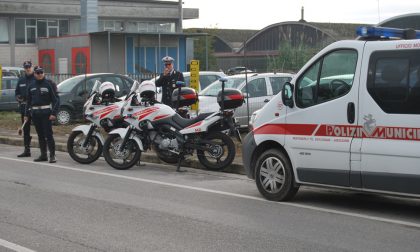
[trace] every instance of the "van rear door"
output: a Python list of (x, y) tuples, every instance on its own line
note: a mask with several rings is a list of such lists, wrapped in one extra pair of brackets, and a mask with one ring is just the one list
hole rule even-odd
[(366, 46), (366, 54), (369, 58), (369, 67), (364, 68), (362, 73), (363, 79), (360, 92), (360, 113), (359, 127), (363, 129), (361, 151), (361, 171), (363, 186), (365, 190), (388, 191), (407, 194), (420, 194), (420, 47), (420, 40), (377, 42), (368, 42)]

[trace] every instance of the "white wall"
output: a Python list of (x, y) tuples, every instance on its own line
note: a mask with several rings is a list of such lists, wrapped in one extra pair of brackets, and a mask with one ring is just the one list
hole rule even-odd
[(34, 66), (38, 64), (38, 50), (37, 45), (16, 45), (15, 48), (15, 62), (17, 66), (21, 66), (23, 62), (27, 60), (31, 60)]
[(11, 60), (10, 52), (11, 50), (9, 45), (0, 45), (0, 65), (5, 66), (11, 66), (11, 63), (10, 58)]

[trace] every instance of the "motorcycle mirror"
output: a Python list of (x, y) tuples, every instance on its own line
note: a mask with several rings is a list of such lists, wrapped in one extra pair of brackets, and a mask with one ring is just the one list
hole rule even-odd
[(224, 77), (222, 77), (218, 80), (221, 82), (227, 82), (228, 80), (228, 78)]
[(184, 87), (185, 86), (185, 82), (181, 81), (177, 81), (176, 84), (177, 87)]

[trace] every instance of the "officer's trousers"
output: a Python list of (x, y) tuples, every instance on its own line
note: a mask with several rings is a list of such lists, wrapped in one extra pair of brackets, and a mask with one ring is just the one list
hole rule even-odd
[[(23, 128), (24, 148), (29, 148), (30, 146), (31, 138), (30, 136), (31, 116), (28, 116), (28, 120)], [(21, 116), (21, 120), (22, 124), (24, 123), (25, 109), (26, 104), (21, 104), (19, 105), (19, 109)]]
[(43, 110), (36, 110), (32, 111), (32, 120), (35, 126), (36, 132), (37, 130), (39, 144), (41, 152), (42, 155), (46, 155), (47, 149), (47, 145), (48, 143), (48, 148), (50, 152), (50, 155), (55, 155), (55, 142), (53, 136), (52, 125), (52, 121), (49, 120), (49, 116), (51, 115), (51, 110), (49, 109), (45, 109)]

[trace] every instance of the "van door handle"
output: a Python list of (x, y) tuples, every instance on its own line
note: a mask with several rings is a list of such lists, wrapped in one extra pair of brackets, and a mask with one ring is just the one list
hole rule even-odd
[(355, 121), (355, 104), (353, 102), (349, 102), (347, 108), (347, 117), (348, 123), (353, 124)]
[(264, 103), (268, 103), (269, 101), (269, 99), (266, 99), (265, 98)]

